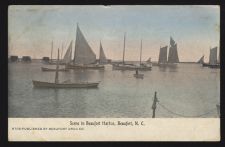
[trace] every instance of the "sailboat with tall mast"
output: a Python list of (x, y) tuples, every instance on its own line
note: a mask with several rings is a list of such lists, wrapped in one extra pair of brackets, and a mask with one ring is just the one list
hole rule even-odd
[(170, 37), (170, 45), (169, 49), (168, 58), (167, 57), (167, 50), (168, 46), (160, 47), (159, 57), (157, 66), (162, 67), (168, 67), (166, 66), (176, 67), (177, 63), (179, 63), (179, 60), (177, 48), (177, 42), (176, 44), (172, 37)]
[[(72, 39), (70, 43), (70, 44), (65, 54), (63, 59), (58, 63), (61, 65), (65, 65), (71, 62), (72, 54)], [(56, 69), (44, 67), (41, 67), (42, 71), (55, 71)], [(58, 69), (58, 71), (69, 71), (69, 69), (65, 68), (60, 68), (62, 69)], [(61, 55), (62, 57), (62, 53), (61, 51)]]
[(209, 59), (209, 63), (204, 63), (203, 61), (202, 65), (203, 67), (216, 68), (220, 68), (220, 65), (218, 61), (219, 59), (217, 61), (217, 47), (213, 47), (215, 48), (211, 48), (210, 51)]
[(58, 51), (58, 55), (56, 69), (55, 76), (55, 80), (54, 82), (50, 82), (40, 81), (32, 80), (33, 86), (35, 87), (52, 88), (94, 88), (98, 87), (98, 86), (100, 82), (84, 82), (72, 83), (68, 81), (70, 80), (67, 80), (63, 82), (59, 82), (59, 77), (58, 79), (59, 73), (58, 74), (59, 68), (59, 48)]
[(160, 47), (160, 49), (158, 63), (159, 66), (166, 66), (167, 64), (167, 50), (168, 46), (163, 46), (165, 47)]
[(150, 64), (144, 64), (141, 62), (142, 52), (142, 40), (141, 40), (140, 55), (140, 61), (138, 66), (133, 64), (129, 64), (125, 63), (124, 59), (125, 57), (125, 40), (126, 34), (124, 34), (124, 41), (123, 56), (122, 63), (113, 64), (113, 69), (116, 70), (143, 70), (145, 71), (150, 70), (152, 69), (152, 65)]
[(71, 69), (104, 69), (104, 66), (102, 65), (96, 64), (96, 54), (95, 54), (85, 38), (78, 25), (77, 23), (76, 37), (75, 48), (74, 55), (74, 59), (70, 63), (66, 64), (66, 68)]

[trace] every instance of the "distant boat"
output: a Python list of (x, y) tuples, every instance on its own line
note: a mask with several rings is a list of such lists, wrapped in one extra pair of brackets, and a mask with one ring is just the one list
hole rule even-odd
[(202, 65), (203, 67), (216, 68), (220, 68), (220, 65), (217, 59), (217, 47), (213, 47), (215, 48), (211, 48), (210, 51), (209, 59), (209, 63), (204, 63), (203, 61)]
[(100, 41), (100, 46), (99, 59), (99, 64), (107, 64), (108, 62), (107, 58), (106, 57), (103, 49), (102, 46), (101, 42)]
[(124, 59), (125, 55), (125, 33), (124, 35), (124, 43), (123, 54), (123, 58), (122, 63), (119, 63), (113, 64), (113, 69), (116, 70), (136, 70), (147, 71), (152, 69), (152, 65), (151, 63), (145, 64), (141, 62), (142, 50), (142, 41), (141, 41), (140, 56), (140, 62), (138, 67), (138, 65), (130, 64), (125, 63)]
[(94, 88), (98, 87), (99, 83), (100, 82), (84, 82), (72, 83), (68, 81), (69, 80), (60, 83), (58, 77), (59, 63), (58, 65), (59, 61), (59, 48), (58, 51), (58, 57), (56, 69), (55, 80), (55, 82), (49, 82), (39, 81), (33, 80), (32, 82), (34, 87), (52, 88)]
[(168, 58), (167, 57), (167, 50), (168, 46), (162, 47), (160, 47), (159, 58), (158, 63), (157, 65), (161, 67), (176, 67), (177, 65), (178, 62), (179, 64), (179, 60), (177, 48), (177, 42), (176, 44), (172, 37), (170, 37), (170, 45), (169, 49)]
[(204, 54), (197, 62), (197, 63), (202, 64), (204, 63)]
[(104, 69), (104, 66), (102, 65), (96, 64), (96, 56), (95, 54), (89, 45), (80, 29), (77, 23), (76, 38), (75, 49), (74, 53), (74, 57), (73, 61), (67, 64), (66, 63), (66, 68), (71, 69)]

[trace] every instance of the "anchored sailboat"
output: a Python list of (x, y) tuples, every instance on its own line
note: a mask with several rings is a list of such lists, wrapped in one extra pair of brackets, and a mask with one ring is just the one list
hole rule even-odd
[(49, 82), (39, 81), (33, 80), (32, 83), (33, 81), (33, 86), (35, 87), (52, 88), (85, 88), (98, 87), (98, 84), (101, 82), (86, 82), (72, 83), (67, 80), (68, 81), (62, 82), (60, 83), (58, 78), (59, 64), (59, 48), (58, 50), (58, 57), (56, 69), (55, 78), (55, 82)]
[(173, 39), (174, 38), (170, 37), (170, 45), (168, 59), (168, 63), (175, 64), (175, 63), (179, 63), (179, 61), (177, 49), (177, 45)]
[[(65, 55), (64, 56), (64, 57), (60, 62), (59, 64), (65, 64), (63, 65), (70, 63), (71, 62), (72, 54), (72, 41), (71, 41), (69, 46), (67, 50)], [(56, 71), (56, 69), (49, 68), (43, 67), (41, 67), (42, 71)], [(61, 68), (63, 69), (58, 69), (58, 71), (69, 71), (69, 69), (65, 68)]]
[(176, 63), (179, 63), (178, 53), (177, 49), (177, 45), (173, 39), (174, 38), (170, 37), (170, 45), (169, 49), (168, 58), (167, 57), (167, 50), (168, 46), (160, 47), (159, 57), (158, 62), (158, 64), (155, 64), (161, 67), (163, 67), (172, 66), (172, 67), (176, 66)]
[(152, 66), (152, 65), (151, 63), (145, 64), (141, 62), (142, 52), (142, 40), (141, 40), (140, 55), (140, 61), (139, 66), (132, 64), (126, 64), (124, 60), (125, 54), (125, 33), (124, 36), (124, 45), (123, 52), (123, 56), (122, 65), (121, 63), (113, 64), (113, 69), (116, 70), (144, 70), (148, 71), (146, 70), (151, 70)]
[(160, 46), (160, 51), (159, 55), (158, 64), (160, 66), (165, 66), (167, 63), (167, 50), (168, 46), (163, 47), (161, 48)]
[(217, 56), (217, 47), (213, 47), (215, 48), (211, 48), (210, 51), (209, 59), (209, 63), (202, 63), (203, 68), (204, 67), (215, 68), (220, 68), (220, 64), (218, 63)]
[(89, 45), (80, 29), (78, 25), (77, 24), (76, 37), (76, 42), (75, 46), (74, 57), (73, 61), (67, 64), (66, 63), (66, 68), (73, 69), (104, 69), (104, 67), (105, 66), (96, 64), (96, 56), (95, 54)]

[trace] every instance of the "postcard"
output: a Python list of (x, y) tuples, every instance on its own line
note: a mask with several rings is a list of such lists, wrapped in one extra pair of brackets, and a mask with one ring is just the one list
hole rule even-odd
[(8, 9), (8, 95), (8, 141), (15, 141), (220, 141), (220, 6), (216, 5), (115, 5), (108, 6), (97, 5), (11, 5)]

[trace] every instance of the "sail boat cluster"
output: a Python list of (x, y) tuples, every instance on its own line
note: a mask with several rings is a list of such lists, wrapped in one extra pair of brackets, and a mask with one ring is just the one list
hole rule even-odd
[(167, 50), (168, 46), (160, 47), (159, 58), (158, 62), (158, 66), (177, 65), (175, 64), (180, 62), (179, 61), (177, 47), (177, 42), (176, 44), (172, 37), (170, 37), (170, 46), (169, 50), (168, 57), (167, 59)]
[[(57, 68), (53, 69), (42, 67), (42, 71), (55, 71), (55, 82), (49, 82), (39, 81), (33, 80), (33, 85), (37, 87), (41, 87), (64, 88), (77, 88), (98, 87), (99, 82), (86, 82), (72, 83), (67, 81), (61, 82), (59, 81), (58, 74), (59, 71), (69, 71), (69, 69), (103, 69), (105, 68), (104, 64), (108, 64), (109, 63), (104, 52), (101, 41), (100, 40), (99, 53), (99, 60), (96, 59), (96, 55), (88, 43), (80, 29), (77, 24), (76, 37), (74, 55), (73, 60), (72, 58), (73, 50), (72, 52), (73, 43), (72, 39), (64, 56), (60, 61), (59, 56), (59, 48), (58, 51), (58, 57), (56, 62), (53, 62), (52, 57), (53, 47), (53, 43), (52, 41), (51, 58), (49, 64), (55, 64)], [(142, 62), (142, 39), (140, 46), (140, 59), (139, 64), (126, 63), (125, 60), (126, 34), (124, 34), (124, 42), (123, 51), (122, 62), (113, 63), (112, 66), (114, 70), (135, 70), (136, 72), (134, 75), (134, 77), (143, 79), (144, 74), (139, 74), (138, 70), (143, 71), (147, 71), (152, 69), (152, 63), (150, 57), (147, 62)], [(171, 36), (170, 38), (169, 52), (168, 50), (168, 46), (160, 47), (159, 56), (157, 66), (162, 67), (167, 67), (173, 66), (171, 67), (177, 66), (177, 63), (179, 63), (179, 59), (178, 55), (177, 44)], [(213, 47), (210, 51), (209, 63), (204, 63), (204, 56), (202, 56), (198, 63), (202, 63), (202, 65), (212, 68), (219, 68), (219, 58), (217, 61), (217, 47)], [(59, 65), (65, 65), (65, 68), (59, 68)]]

